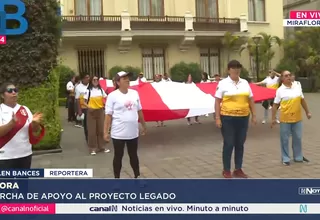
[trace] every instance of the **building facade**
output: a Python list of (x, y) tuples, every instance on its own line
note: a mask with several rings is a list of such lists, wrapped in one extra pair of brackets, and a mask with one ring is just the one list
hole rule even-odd
[[(127, 66), (140, 67), (148, 79), (152, 79), (155, 74), (161, 74), (168, 72), (173, 65), (182, 61), (187, 63), (196, 62), (200, 64), (202, 69), (211, 75), (224, 72), (228, 57), (238, 59), (248, 68), (250, 62), (248, 54), (239, 55), (238, 50), (240, 46), (233, 48), (231, 52), (222, 46), (222, 38), (227, 31), (242, 37), (256, 36), (260, 31), (283, 38), (283, 8), (282, 1), (276, 0), (61, 0), (63, 20), (62, 31), (62, 41), (60, 55), (62, 62), (79, 73), (84, 72), (101, 76), (108, 76), (109, 69), (115, 66)], [(276, 65), (280, 58), (280, 50), (276, 50), (276, 55), (272, 65)]]

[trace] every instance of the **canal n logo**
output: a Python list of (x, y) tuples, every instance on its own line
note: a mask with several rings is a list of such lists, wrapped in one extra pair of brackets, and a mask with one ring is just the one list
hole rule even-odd
[(301, 204), (300, 207), (300, 213), (307, 213), (308, 212), (308, 208), (306, 204)]

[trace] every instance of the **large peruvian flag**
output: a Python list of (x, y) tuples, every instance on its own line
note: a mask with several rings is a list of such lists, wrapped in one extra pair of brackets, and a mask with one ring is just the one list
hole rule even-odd
[[(174, 82), (144, 83), (137, 81), (131, 81), (131, 88), (137, 90), (139, 94), (144, 115), (146, 121), (162, 121), (178, 119), (197, 116), (214, 113), (214, 105), (215, 101), (214, 96), (218, 83), (213, 82), (211, 83), (207, 83), (187, 84)], [(262, 87), (252, 84), (250, 84), (256, 102), (272, 99), (275, 97), (275, 90)], [(100, 80), (100, 85), (108, 94), (114, 90), (112, 80)]]

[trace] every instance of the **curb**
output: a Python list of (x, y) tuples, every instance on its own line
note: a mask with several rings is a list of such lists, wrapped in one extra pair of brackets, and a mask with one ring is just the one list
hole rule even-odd
[(45, 155), (47, 154), (62, 153), (62, 151), (63, 151), (61, 147), (60, 148), (60, 145), (58, 149), (44, 150), (39, 150), (33, 151), (33, 156)]

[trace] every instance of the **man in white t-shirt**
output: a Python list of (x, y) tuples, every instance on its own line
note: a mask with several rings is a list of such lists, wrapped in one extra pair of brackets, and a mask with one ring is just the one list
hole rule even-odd
[(76, 77), (74, 75), (67, 84), (66, 87), (67, 94), (67, 98), (68, 116), (68, 122), (72, 122), (76, 121), (75, 108), (75, 81)]
[(172, 82), (172, 81), (168, 75), (169, 74), (165, 73), (164, 74), (162, 78), (162, 81), (165, 82)]
[(87, 91), (89, 83), (90, 77), (88, 74), (83, 77), (81, 82), (76, 88), (75, 94), (75, 98), (77, 102), (77, 108), (76, 110), (79, 117), (83, 116), (83, 120), (82, 123), (84, 130), (85, 138), (88, 143), (87, 119), (87, 108), (85, 104), (84, 96)]
[(146, 82), (147, 82), (147, 80), (144, 76), (144, 73), (142, 72), (140, 72), (138, 76), (137, 81)]
[[(146, 124), (143, 116), (142, 109), (138, 92), (135, 90), (129, 89), (130, 85), (130, 79), (131, 73), (127, 73), (122, 71), (115, 75), (116, 90), (110, 93), (107, 99), (105, 112), (104, 136), (106, 141), (109, 141), (110, 135), (114, 146), (114, 156), (113, 163), (114, 177), (119, 179), (122, 166), (122, 159), (125, 146), (127, 146), (131, 166), (133, 170), (135, 178), (139, 178), (140, 174), (139, 161), (137, 151), (138, 151), (139, 121), (143, 127), (142, 134), (145, 134), (146, 130)], [(111, 135), (108, 134), (111, 126)]]

